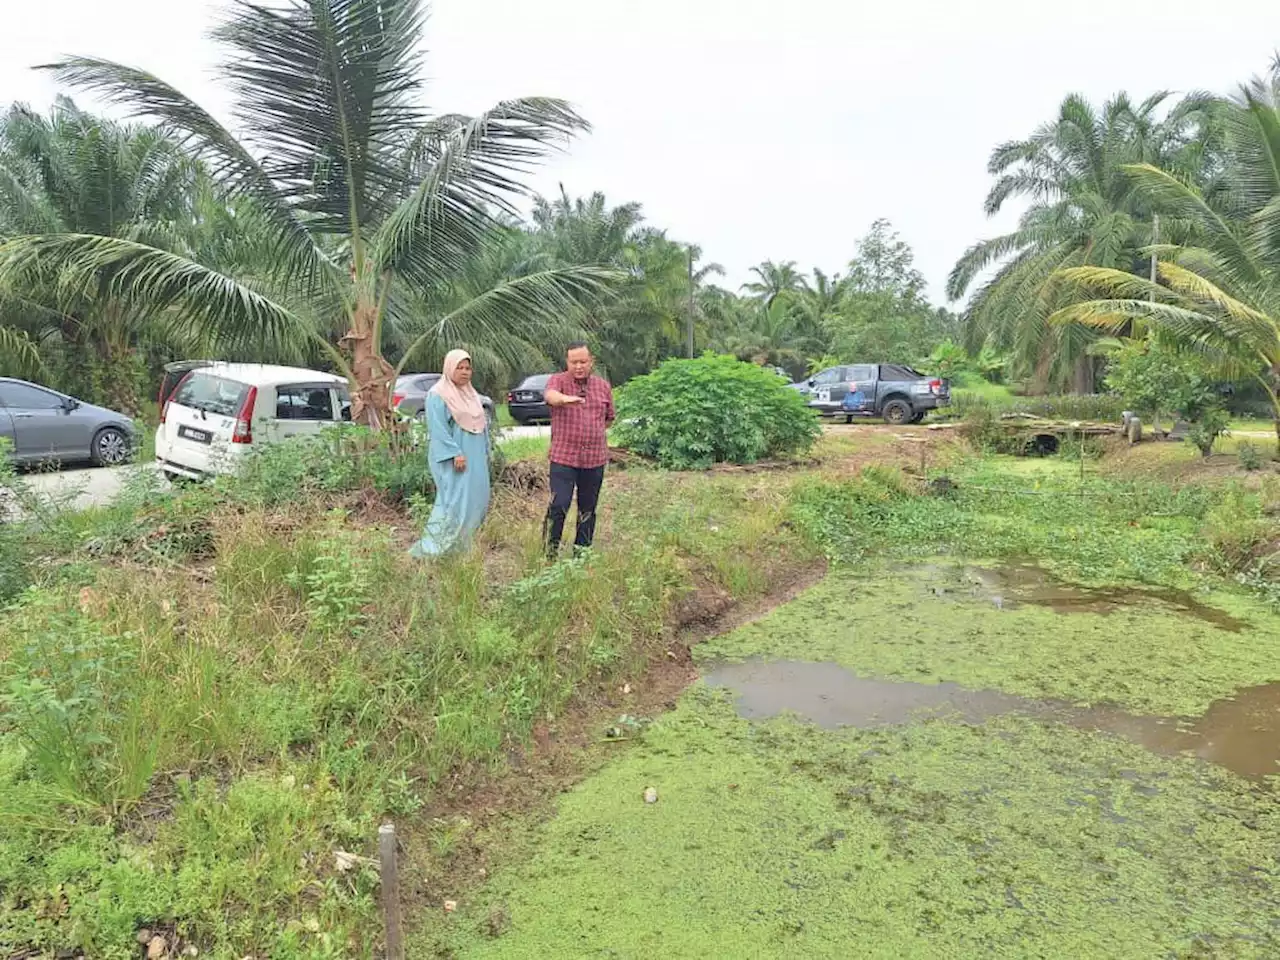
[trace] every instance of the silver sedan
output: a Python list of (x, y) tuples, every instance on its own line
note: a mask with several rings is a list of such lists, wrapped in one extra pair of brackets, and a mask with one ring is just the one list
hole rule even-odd
[(0, 378), (0, 437), (8, 441), (9, 457), (19, 463), (29, 464), (89, 461), (100, 466), (118, 465), (130, 459), (137, 448), (137, 431), (131, 418), (124, 414), (85, 403), (75, 398), (29, 382), (8, 378)]

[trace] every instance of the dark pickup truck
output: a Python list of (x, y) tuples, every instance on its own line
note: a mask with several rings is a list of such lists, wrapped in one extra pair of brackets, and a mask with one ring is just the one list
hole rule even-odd
[(792, 386), (808, 397), (810, 407), (818, 410), (825, 416), (844, 416), (849, 423), (856, 417), (881, 417), (886, 423), (897, 425), (921, 422), (929, 411), (950, 405), (949, 381), (932, 377), (901, 364), (854, 364), (828, 368)]

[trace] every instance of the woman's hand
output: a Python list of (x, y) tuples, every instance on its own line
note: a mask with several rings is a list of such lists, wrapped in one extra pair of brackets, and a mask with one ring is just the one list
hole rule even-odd
[(459, 454), (453, 458), (454, 470), (459, 473), (465, 472), (467, 464), (466, 456)]

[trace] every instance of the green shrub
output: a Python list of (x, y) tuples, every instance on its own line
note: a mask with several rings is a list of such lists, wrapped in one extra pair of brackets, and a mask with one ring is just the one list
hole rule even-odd
[(1263, 456), (1256, 445), (1245, 440), (1238, 445), (1237, 452), (1240, 466), (1247, 471), (1252, 472), (1260, 470), (1263, 465)]
[(271, 507), (287, 501), (294, 502), (310, 493), (332, 493), (371, 488), (395, 502), (406, 502), (415, 495), (431, 495), (434, 491), (422, 438), (412, 433), (394, 436), (357, 427), (341, 427), (317, 437), (299, 438), (262, 447), (243, 463), (236, 475), (218, 481), (226, 493), (233, 498), (256, 506)]
[(1195, 445), (1203, 457), (1207, 458), (1211, 455), (1217, 440), (1227, 429), (1229, 421), (1227, 413), (1219, 407), (1210, 407), (1200, 412), (1198, 417), (1193, 422), (1187, 434), (1189, 441)]
[(708, 354), (696, 359), (667, 361), (651, 374), (632, 380), (619, 394), (617, 438), (623, 445), (672, 469), (703, 469), (716, 462), (751, 463), (766, 457), (785, 456), (807, 451), (820, 435), (819, 421), (802, 396), (767, 369), (729, 357)]
[(27, 585), (25, 545), (14, 523), (10, 522), (5, 514), (17, 506), (20, 499), (16, 489), (17, 478), (9, 458), (9, 442), (7, 438), (0, 438), (0, 606), (16, 595)]

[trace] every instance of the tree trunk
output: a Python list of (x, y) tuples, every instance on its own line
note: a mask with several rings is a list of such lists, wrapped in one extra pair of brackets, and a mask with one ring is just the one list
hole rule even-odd
[(1276, 458), (1280, 460), (1280, 366), (1273, 366), (1270, 372), (1270, 384), (1264, 384), (1268, 391), (1273, 405), (1273, 415), (1274, 427), (1277, 439), (1276, 444)]
[(1073, 372), (1073, 392), (1082, 395), (1095, 393), (1095, 381), (1094, 358), (1084, 354), (1076, 359)]
[(350, 354), (352, 360), (351, 367), (355, 380), (352, 401), (352, 421), (377, 430), (389, 428), (395, 422), (391, 413), (390, 394), (394, 379), (394, 370), (381, 355), (380, 345), (374, 341), (378, 309), (376, 303), (360, 300), (353, 311), (351, 330), (340, 340), (341, 344)]

